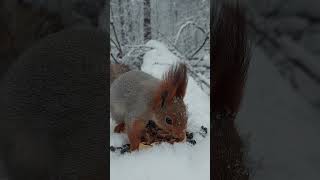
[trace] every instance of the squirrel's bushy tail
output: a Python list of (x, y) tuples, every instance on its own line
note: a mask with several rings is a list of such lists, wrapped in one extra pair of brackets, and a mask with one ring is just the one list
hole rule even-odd
[(213, 61), (212, 90), (213, 102), (213, 119), (212, 123), (213, 131), (213, 155), (214, 170), (213, 175), (215, 180), (227, 180), (231, 179), (248, 180), (249, 176), (248, 169), (245, 164), (245, 154), (243, 151), (243, 144), (238, 132), (234, 121), (240, 105), (245, 84), (249, 62), (249, 48), (247, 40), (246, 18), (244, 10), (238, 2), (234, 4), (228, 3), (223, 4), (219, 12), (216, 17), (216, 22), (212, 24), (214, 28), (210, 30), (213, 32), (211, 43), (212, 53), (211, 57)]
[(245, 84), (250, 57), (249, 54), (249, 48), (247, 40), (246, 18), (245, 15), (244, 10), (238, 2), (233, 4), (229, 3), (223, 4), (217, 17), (216, 21), (213, 25), (213, 38), (211, 42), (211, 45), (213, 53), (212, 60), (213, 58), (213, 103), (215, 111), (219, 111), (226, 108), (233, 113), (237, 112), (240, 104), (243, 90)]
[(130, 70), (129, 66), (128, 66), (124, 64), (110, 64), (110, 83), (111, 85), (113, 81), (121, 75), (129, 71), (130, 71)]

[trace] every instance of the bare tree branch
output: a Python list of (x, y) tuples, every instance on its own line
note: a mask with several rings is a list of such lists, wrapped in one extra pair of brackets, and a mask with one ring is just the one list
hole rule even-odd
[(115, 45), (118, 50), (121, 51), (121, 48), (117, 46), (119, 45), (111, 38), (110, 37), (111, 42)]
[[(204, 84), (206, 88), (210, 89), (210, 84), (207, 82), (194, 71), (191, 67), (192, 67), (189, 63), (190, 59), (181, 53), (179, 49), (173, 44), (171, 40), (167, 39), (167, 37), (165, 35), (158, 31), (159, 34), (168, 41), (168, 44), (175, 49), (178, 54), (176, 54), (180, 60), (181, 59), (187, 66), (188, 71), (191, 75), (196, 81), (200, 87), (200, 88), (204, 90), (203, 87)], [(207, 92), (207, 93), (211, 93), (209, 92)], [(206, 93), (206, 89), (205, 91)], [(169, 50), (170, 52), (170, 49)]]
[(115, 28), (114, 24), (114, 17), (112, 9), (112, 7), (110, 7), (111, 12), (111, 16), (113, 20), (112, 22), (110, 22), (111, 25), (113, 29), (116, 40), (116, 41), (118, 44), (119, 49), (120, 57), (123, 57), (123, 53), (120, 42), (119, 41)]
[(116, 64), (120, 64), (116, 59), (112, 53), (110, 53), (111, 56), (114, 60)]
[(193, 21), (188, 21), (184, 23), (180, 28), (176, 36), (174, 44), (177, 45), (177, 43), (181, 34), (185, 28), (189, 26), (189, 25), (193, 25), (194, 26), (198, 29), (204, 34), (208, 34), (207, 33), (202, 27), (198, 25)]
[(200, 51), (204, 46), (206, 43), (208, 39), (209, 41), (209, 34), (208, 34), (205, 39), (201, 46), (188, 58), (191, 59), (199, 52), (200, 52)]

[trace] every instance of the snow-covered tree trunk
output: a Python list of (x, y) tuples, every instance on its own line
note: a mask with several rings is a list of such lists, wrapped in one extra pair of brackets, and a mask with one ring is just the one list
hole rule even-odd
[(126, 35), (124, 25), (125, 24), (124, 15), (125, 15), (123, 5), (124, 7), (123, 2), (123, 0), (119, 0), (119, 8), (120, 20), (121, 36), (121, 43), (122, 45), (127, 44), (126, 39)]
[(128, 29), (127, 33), (128, 35), (129, 41), (134, 42), (135, 40), (135, 35), (133, 31), (133, 20), (131, 10), (131, 1), (129, 0), (127, 0), (126, 4), (127, 18), (131, 21), (129, 22), (128, 23)]
[(152, 36), (151, 35), (151, 5), (150, 0), (144, 0), (144, 42), (146, 42), (150, 40), (151, 40)]

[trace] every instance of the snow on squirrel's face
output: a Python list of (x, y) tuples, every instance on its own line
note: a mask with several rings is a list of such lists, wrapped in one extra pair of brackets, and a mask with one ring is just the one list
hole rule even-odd
[(154, 119), (156, 119), (156, 123), (158, 127), (169, 133), (179, 141), (183, 141), (185, 139), (185, 135), (188, 117), (187, 116), (187, 111), (185, 103), (184, 103), (182, 98), (178, 98), (174, 97), (172, 101), (167, 103), (156, 111), (154, 113)]

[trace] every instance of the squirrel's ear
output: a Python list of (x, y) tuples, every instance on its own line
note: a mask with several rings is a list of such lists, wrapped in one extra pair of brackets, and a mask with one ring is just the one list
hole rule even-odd
[(168, 96), (168, 91), (164, 91), (163, 93), (162, 91), (161, 98), (161, 108), (163, 108), (166, 102), (166, 100)]
[(188, 82), (187, 71), (187, 67), (184, 63), (180, 63), (177, 65), (175, 65), (170, 68), (168, 72), (164, 75), (163, 80), (165, 84), (167, 84), (169, 92), (170, 97), (177, 97), (182, 98), (185, 96), (187, 84)]
[(153, 101), (153, 109), (161, 109), (165, 107), (165, 106), (169, 100), (169, 91), (162, 86), (161, 88), (161, 85), (157, 91), (156, 91)]
[(184, 97), (186, 93), (187, 83), (188, 83), (187, 68), (185, 64), (180, 64), (177, 69), (176, 75), (177, 81), (177, 88), (175, 94), (176, 97), (179, 97), (184, 98)]
[(167, 73), (165, 73), (161, 81), (160, 85), (155, 94), (154, 100), (154, 104), (158, 106), (158, 108), (160, 104), (161, 108), (165, 106), (165, 104), (170, 103), (173, 99), (175, 97), (182, 98), (185, 96), (188, 79), (187, 76), (187, 68), (185, 64), (180, 63), (179, 65), (175, 65), (171, 67)]

